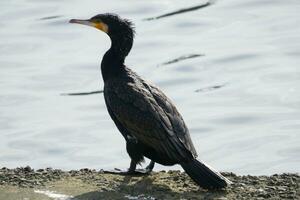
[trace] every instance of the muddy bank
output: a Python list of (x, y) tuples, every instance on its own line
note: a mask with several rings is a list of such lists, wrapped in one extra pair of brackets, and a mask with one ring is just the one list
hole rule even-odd
[(34, 170), (28, 166), (24, 168), (9, 169), (5, 168), (0, 169), (0, 199), (15, 199), (21, 197), (31, 199), (81, 200), (102, 199), (219, 199), (221, 200), (230, 199), (300, 199), (299, 187), (300, 179), (299, 174), (277, 174), (270, 176), (239, 176), (232, 173), (222, 173), (234, 183), (231, 186), (223, 190), (213, 191), (204, 190), (195, 185), (185, 173), (178, 171), (168, 171), (154, 172), (150, 175), (146, 176), (123, 176), (108, 174), (99, 171), (88, 169), (65, 171), (50, 168)]

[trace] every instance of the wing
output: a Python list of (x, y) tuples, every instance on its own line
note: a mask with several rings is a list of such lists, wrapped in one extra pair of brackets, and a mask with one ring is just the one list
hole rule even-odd
[(107, 107), (108, 112), (112, 119), (116, 125), (118, 129), (121, 133), (125, 139), (127, 141), (131, 135), (130, 134), (127, 129), (123, 127), (123, 126), (119, 121), (111, 109), (108, 103), (107, 102), (106, 97), (105, 100)]
[(106, 102), (117, 121), (127, 131), (142, 143), (153, 148), (158, 152), (165, 155), (170, 159), (176, 161), (184, 161), (188, 159), (196, 157), (196, 152), (190, 138), (188, 130), (182, 118), (173, 104), (159, 89), (149, 84), (142, 80), (136, 75), (133, 74), (130, 80), (118, 79), (108, 82), (104, 89)]
[(197, 157), (197, 154), (195, 148), (193, 144), (190, 136), (189, 131), (182, 117), (175, 106), (169, 98), (161, 91), (155, 86), (144, 82), (144, 86), (149, 88), (149, 90), (155, 99), (159, 107), (162, 108), (164, 112), (167, 116), (172, 125), (172, 129), (174, 133), (177, 137), (178, 139), (185, 147), (187, 149), (195, 156), (193, 157)]

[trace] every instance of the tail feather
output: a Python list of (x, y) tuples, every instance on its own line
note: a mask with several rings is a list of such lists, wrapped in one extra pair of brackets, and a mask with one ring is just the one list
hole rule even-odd
[(181, 165), (185, 171), (197, 184), (203, 188), (208, 189), (217, 189), (224, 188), (231, 183), (228, 179), (223, 176), (218, 172), (206, 164), (195, 159), (187, 163), (181, 163)]

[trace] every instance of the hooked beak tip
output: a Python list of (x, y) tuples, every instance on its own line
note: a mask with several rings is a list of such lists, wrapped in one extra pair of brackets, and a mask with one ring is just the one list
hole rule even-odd
[(86, 20), (76, 19), (72, 19), (68, 22), (71, 23), (75, 23), (84, 25), (88, 25), (90, 26), (93, 24), (89, 21), (91, 20)]
[(76, 23), (78, 21), (76, 19), (73, 19), (69, 20), (69, 23)]

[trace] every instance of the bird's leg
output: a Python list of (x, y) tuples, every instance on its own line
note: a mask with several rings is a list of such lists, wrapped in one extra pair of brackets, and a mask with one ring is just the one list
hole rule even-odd
[(137, 163), (135, 161), (131, 160), (130, 165), (130, 166), (127, 172), (130, 174), (134, 174), (134, 171), (135, 173)]
[(154, 167), (155, 163), (155, 162), (151, 160), (148, 166), (144, 169), (138, 169), (134, 170), (137, 171), (139, 173), (143, 174), (147, 174), (151, 173)]
[(151, 160), (149, 164), (146, 168), (147, 169), (148, 169), (151, 173), (154, 167), (155, 163), (155, 162)]
[(153, 170), (155, 162), (151, 160), (151, 161), (148, 166), (144, 169), (136, 169), (136, 167), (137, 163), (135, 161), (131, 160), (130, 166), (128, 170), (127, 171), (123, 171), (117, 168), (116, 168), (113, 170), (104, 170), (104, 173), (114, 174), (125, 175), (146, 175), (150, 173)]

